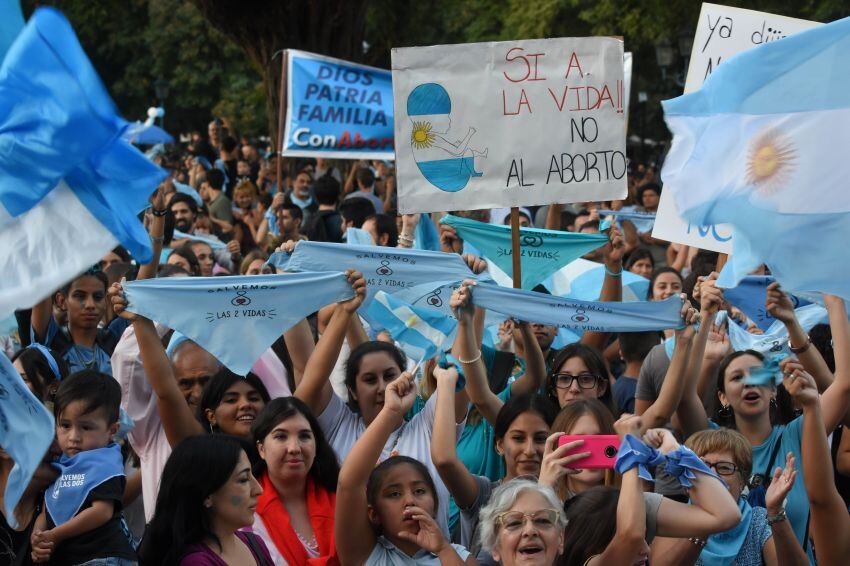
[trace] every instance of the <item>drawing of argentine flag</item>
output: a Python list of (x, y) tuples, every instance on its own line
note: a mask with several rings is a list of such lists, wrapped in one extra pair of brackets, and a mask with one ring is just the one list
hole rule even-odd
[(366, 313), (367, 320), (373, 328), (386, 330), (397, 341), (408, 356), (418, 362), (429, 359), (435, 355), (456, 329), (457, 321), (437, 310), (424, 307), (414, 307), (383, 291), (378, 290)]

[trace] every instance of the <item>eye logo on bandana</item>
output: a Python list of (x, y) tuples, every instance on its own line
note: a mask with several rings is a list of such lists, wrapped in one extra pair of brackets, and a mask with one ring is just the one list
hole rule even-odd
[(440, 288), (435, 290), (432, 294), (428, 296), (426, 301), (428, 305), (435, 307), (440, 307), (444, 304), (440, 296), (442, 289)]
[(389, 260), (381, 260), (381, 266), (377, 268), (376, 272), (378, 275), (387, 276), (393, 274), (393, 270), (389, 267)]
[(543, 245), (543, 239), (540, 235), (526, 234), (521, 236), (521, 245), (528, 247), (539, 247)]
[(772, 346), (769, 351), (772, 352), (778, 352), (782, 351), (783, 347), (780, 343), (780, 342), (776, 340), (772, 342)]
[(590, 317), (586, 315), (584, 310), (580, 309), (571, 317), (571, 320), (578, 323), (585, 323), (590, 321)]
[(247, 306), (251, 304), (251, 299), (247, 295), (247, 291), (241, 290), (236, 292), (237, 296), (231, 300), (231, 304), (238, 307), (241, 306)]

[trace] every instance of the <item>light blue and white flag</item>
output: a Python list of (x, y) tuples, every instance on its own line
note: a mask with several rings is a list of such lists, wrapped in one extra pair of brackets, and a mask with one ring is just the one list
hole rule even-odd
[[(731, 304), (739, 309), (760, 328), (765, 332), (777, 320), (767, 312), (766, 307), (767, 287), (776, 280), (771, 276), (747, 276), (739, 282), (735, 288), (724, 289), (724, 298)], [(792, 295), (788, 295), (795, 309), (812, 303), (806, 300)]]
[[(735, 352), (750, 349), (761, 353), (767, 357), (783, 354), (791, 354), (788, 344), (789, 336), (784, 324), (780, 320), (775, 320), (763, 335), (751, 334), (736, 324), (730, 323), (727, 327), (730, 343)], [(825, 308), (816, 304), (811, 304), (795, 310), (796, 316), (802, 328), (808, 333), (814, 325), (822, 323), (828, 323), (828, 314)], [(715, 321), (717, 325), (728, 320), (727, 311), (720, 311)]]
[(850, 299), (850, 265), (846, 248), (850, 237), (850, 194), (847, 190), (850, 167), (844, 148), (850, 147), (850, 30), (849, 17), (741, 52), (721, 65), (708, 78), (699, 91), (664, 102), (665, 118), (675, 137), (661, 174), (665, 182), (681, 188), (675, 195), (680, 216), (694, 224), (730, 223), (734, 229), (733, 252), (718, 281), (719, 286), (732, 287), (764, 262), (786, 290), (795, 294), (820, 291)]
[(414, 307), (383, 291), (378, 291), (366, 312), (367, 317), (373, 329), (388, 331), (394, 340), (400, 343), (402, 348), (410, 358), (419, 362), (433, 357), (443, 346), (456, 329), (457, 321), (443, 314), (442, 312), (424, 307)]
[(340, 272), (276, 275), (148, 279), (125, 283), (124, 288), (128, 302), (127, 310), (141, 315), (174, 329), (192, 340), (212, 354), (235, 373), (245, 375), (260, 356), (286, 331), (302, 319), (326, 305), (350, 299), (354, 293), (344, 274)]
[(214, 250), (226, 249), (227, 245), (216, 237), (212, 236), (185, 233), (179, 230), (175, 229), (173, 233), (173, 239), (175, 240), (188, 239), (192, 241), (204, 242), (210, 246)]
[[(606, 244), (608, 240), (607, 234), (585, 234), (529, 228), (520, 228), (520, 237), (522, 288), (529, 290), (572, 261)], [(453, 226), (461, 239), (472, 243), (488, 261), (494, 263), (509, 276), (513, 274), (511, 226), (489, 224), (469, 219), (447, 215), (441, 219), (441, 223)]]
[(55, 432), (53, 417), (41, 402), (31, 393), (20, 375), (6, 356), (0, 353), (0, 445), (15, 463), (7, 480), (4, 497), (4, 513), (7, 521), (14, 529), (18, 526), (15, 519), (14, 510), (37, 468), (53, 441)]
[(270, 258), (267, 264), (293, 272), (324, 271), (354, 269), (363, 273), (367, 283), (367, 301), (371, 299), (377, 291), (384, 291), (391, 294), (406, 291), (423, 296), (447, 284), (458, 283), (465, 279), (490, 280), (488, 275), (474, 275), (462, 258), (456, 254), (412, 249), (302, 241), (297, 244), (291, 256), (283, 252), (276, 252)]
[(609, 332), (638, 332), (682, 328), (684, 323), (680, 315), (683, 300), (679, 297), (672, 297), (664, 301), (627, 303), (583, 301), (573, 300), (536, 292), (490, 285), (476, 285), (472, 290), (472, 301), (475, 305), (516, 319), (556, 326), (573, 330)]
[[(577, 259), (552, 275), (550, 284), (544, 283), (552, 294), (576, 299), (593, 301), (599, 298), (605, 276), (605, 265), (582, 259)], [(622, 281), (622, 302), (646, 301), (650, 280), (623, 269), (621, 277)]]
[(205, 204), (204, 203), (202, 198), (196, 189), (189, 185), (175, 181), (172, 182), (176, 191), (191, 196), (198, 206), (201, 207)]
[(616, 217), (619, 225), (624, 220), (630, 221), (635, 227), (638, 233), (647, 233), (653, 230), (656, 214), (652, 212), (646, 212), (630, 210), (621, 210), (617, 211), (600, 209), (597, 211), (600, 216)]
[(17, 308), (27, 308), (99, 260), (107, 252), (120, 243), (141, 263), (150, 262), (152, 251), (149, 236), (137, 216), (166, 173), (143, 156), (137, 149), (119, 137), (127, 123), (122, 119), (64, 16), (53, 8), (39, 8), (6, 52), (0, 71), (0, 182), (0, 318)]

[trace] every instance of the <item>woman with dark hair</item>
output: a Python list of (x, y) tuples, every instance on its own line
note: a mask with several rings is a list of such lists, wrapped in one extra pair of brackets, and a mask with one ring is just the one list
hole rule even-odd
[(190, 244), (187, 243), (171, 251), (166, 262), (167, 265), (177, 265), (183, 268), (192, 276), (201, 276), (201, 265)]
[(561, 349), (552, 364), (547, 381), (547, 392), (551, 400), (561, 408), (578, 399), (597, 398), (608, 408), (612, 415), (617, 414), (611, 390), (608, 367), (600, 353), (593, 347), (579, 343), (572, 343)]
[[(347, 403), (334, 392), (329, 379), (354, 314), (361, 304), (365, 295), (365, 281), (360, 273), (349, 271), (356, 294), (354, 298), (336, 305), (332, 317), (308, 361), (301, 381), (294, 394), (306, 404), (314, 414), (340, 461), (344, 462), (353, 445), (375, 419), (384, 407), (386, 387), (400, 376), (406, 366), (406, 359), (403, 353), (391, 343), (378, 341), (362, 343), (351, 351), (345, 367), (345, 384), (348, 395)], [(408, 421), (402, 421), (387, 441), (380, 459), (397, 454), (411, 457), (425, 464), (432, 476), (439, 478), (431, 460), (430, 443), (438, 394), (430, 397), (422, 410)], [(437, 521), (444, 533), (448, 535), (448, 507), (449, 493), (442, 481), (436, 481), (436, 492), (440, 501)], [(464, 392), (458, 392), (462, 399), (457, 405), (455, 423), (462, 423), (466, 414), (467, 400)]]
[(680, 273), (675, 269), (671, 267), (659, 267), (652, 272), (647, 295), (647, 301), (660, 301), (682, 292), (683, 284), (683, 279)]
[(33, 343), (15, 353), (11, 359), (14, 367), (20, 374), (31, 392), (42, 401), (51, 401), (61, 380), (69, 374), (68, 364), (49, 349), (38, 343)]
[(197, 417), (204, 427), (211, 432), (218, 432), (247, 439), (251, 439), (251, 429), (258, 415), (270, 400), (266, 387), (258, 377), (250, 372), (244, 377), (238, 375), (223, 366), (209, 381), (205, 386), (198, 405)]
[(148, 526), (139, 550), (140, 564), (144, 566), (226, 566), (232, 564), (265, 566), (271, 564), (271, 558), (262, 540), (254, 534), (239, 530), (252, 524), (258, 496), (263, 492), (252, 473), (243, 442), (236, 438), (220, 435), (204, 435), (187, 438), (175, 447), (165, 466), (161, 480), (154, 516)]
[(624, 266), (626, 270), (646, 278), (650, 279), (655, 268), (655, 263), (651, 252), (647, 248), (638, 247), (629, 254)]
[(336, 493), (339, 470), (336, 456), (326, 439), (317, 420), (303, 402), (294, 397), (273, 399), (260, 414), (252, 427), (253, 437), (261, 458), (254, 467), (263, 490), (257, 504), (253, 530), (264, 539), (276, 563), (283, 563), (293, 566), (318, 566), (338, 563), (333, 536)]
[[(751, 505), (765, 506), (764, 493), (770, 483), (775, 467), (780, 466), (786, 454), (791, 453), (798, 462), (802, 461), (802, 417), (795, 418), (791, 400), (783, 384), (775, 385), (772, 374), (767, 382), (749, 383), (751, 374), (757, 371), (775, 372), (775, 361), (771, 364), (758, 352), (747, 350), (728, 354), (720, 363), (717, 376), (717, 397), (720, 404), (715, 413), (716, 423), (739, 431), (753, 447), (753, 475), (749, 480), (750, 488), (748, 499)], [(823, 361), (796, 320), (791, 300), (773, 283), (767, 290), (766, 311), (784, 322), (789, 331), (792, 351), (801, 359), (785, 358), (780, 365), (784, 376), (799, 372), (810, 374), (819, 372)], [(841, 421), (850, 403), (850, 367), (841, 365), (837, 358), (834, 381), (823, 390), (821, 402), (826, 433), (831, 433)], [(811, 559), (813, 555), (808, 533), (809, 515), (809, 502), (803, 482), (796, 482), (788, 496), (785, 512), (798, 540)], [(686, 435), (709, 427), (709, 422), (694, 383), (688, 382), (678, 413)], [(824, 294), (834, 339), (835, 351), (850, 350), (850, 328), (843, 300)], [(712, 280), (702, 281), (701, 294), (713, 294), (722, 299), (722, 293)], [(793, 346), (802, 343), (802, 347)]]

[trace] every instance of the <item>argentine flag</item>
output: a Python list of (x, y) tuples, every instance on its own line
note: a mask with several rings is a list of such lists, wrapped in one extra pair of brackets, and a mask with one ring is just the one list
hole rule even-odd
[(850, 229), (850, 105), (850, 19), (844, 19), (739, 53), (714, 71), (699, 91), (664, 102), (665, 119), (675, 138), (661, 174), (665, 182), (688, 190), (677, 190), (676, 201), (681, 217), (694, 224), (730, 223), (734, 228), (733, 253), (717, 282), (724, 287), (733, 287), (764, 262), (787, 292), (827, 292), (850, 300), (850, 263), (847, 253)]
[(383, 291), (378, 291), (366, 312), (367, 319), (373, 328), (386, 330), (398, 342), (409, 357), (419, 362), (429, 359), (435, 355), (456, 329), (457, 321), (439, 311), (425, 307), (414, 307)]
[(149, 262), (152, 254), (149, 237), (137, 215), (166, 174), (120, 137), (126, 126), (64, 16), (53, 8), (38, 9), (7, 51), (0, 68), (0, 247), (0, 318), (18, 308), (28, 308), (90, 266), (120, 242), (141, 263)]

